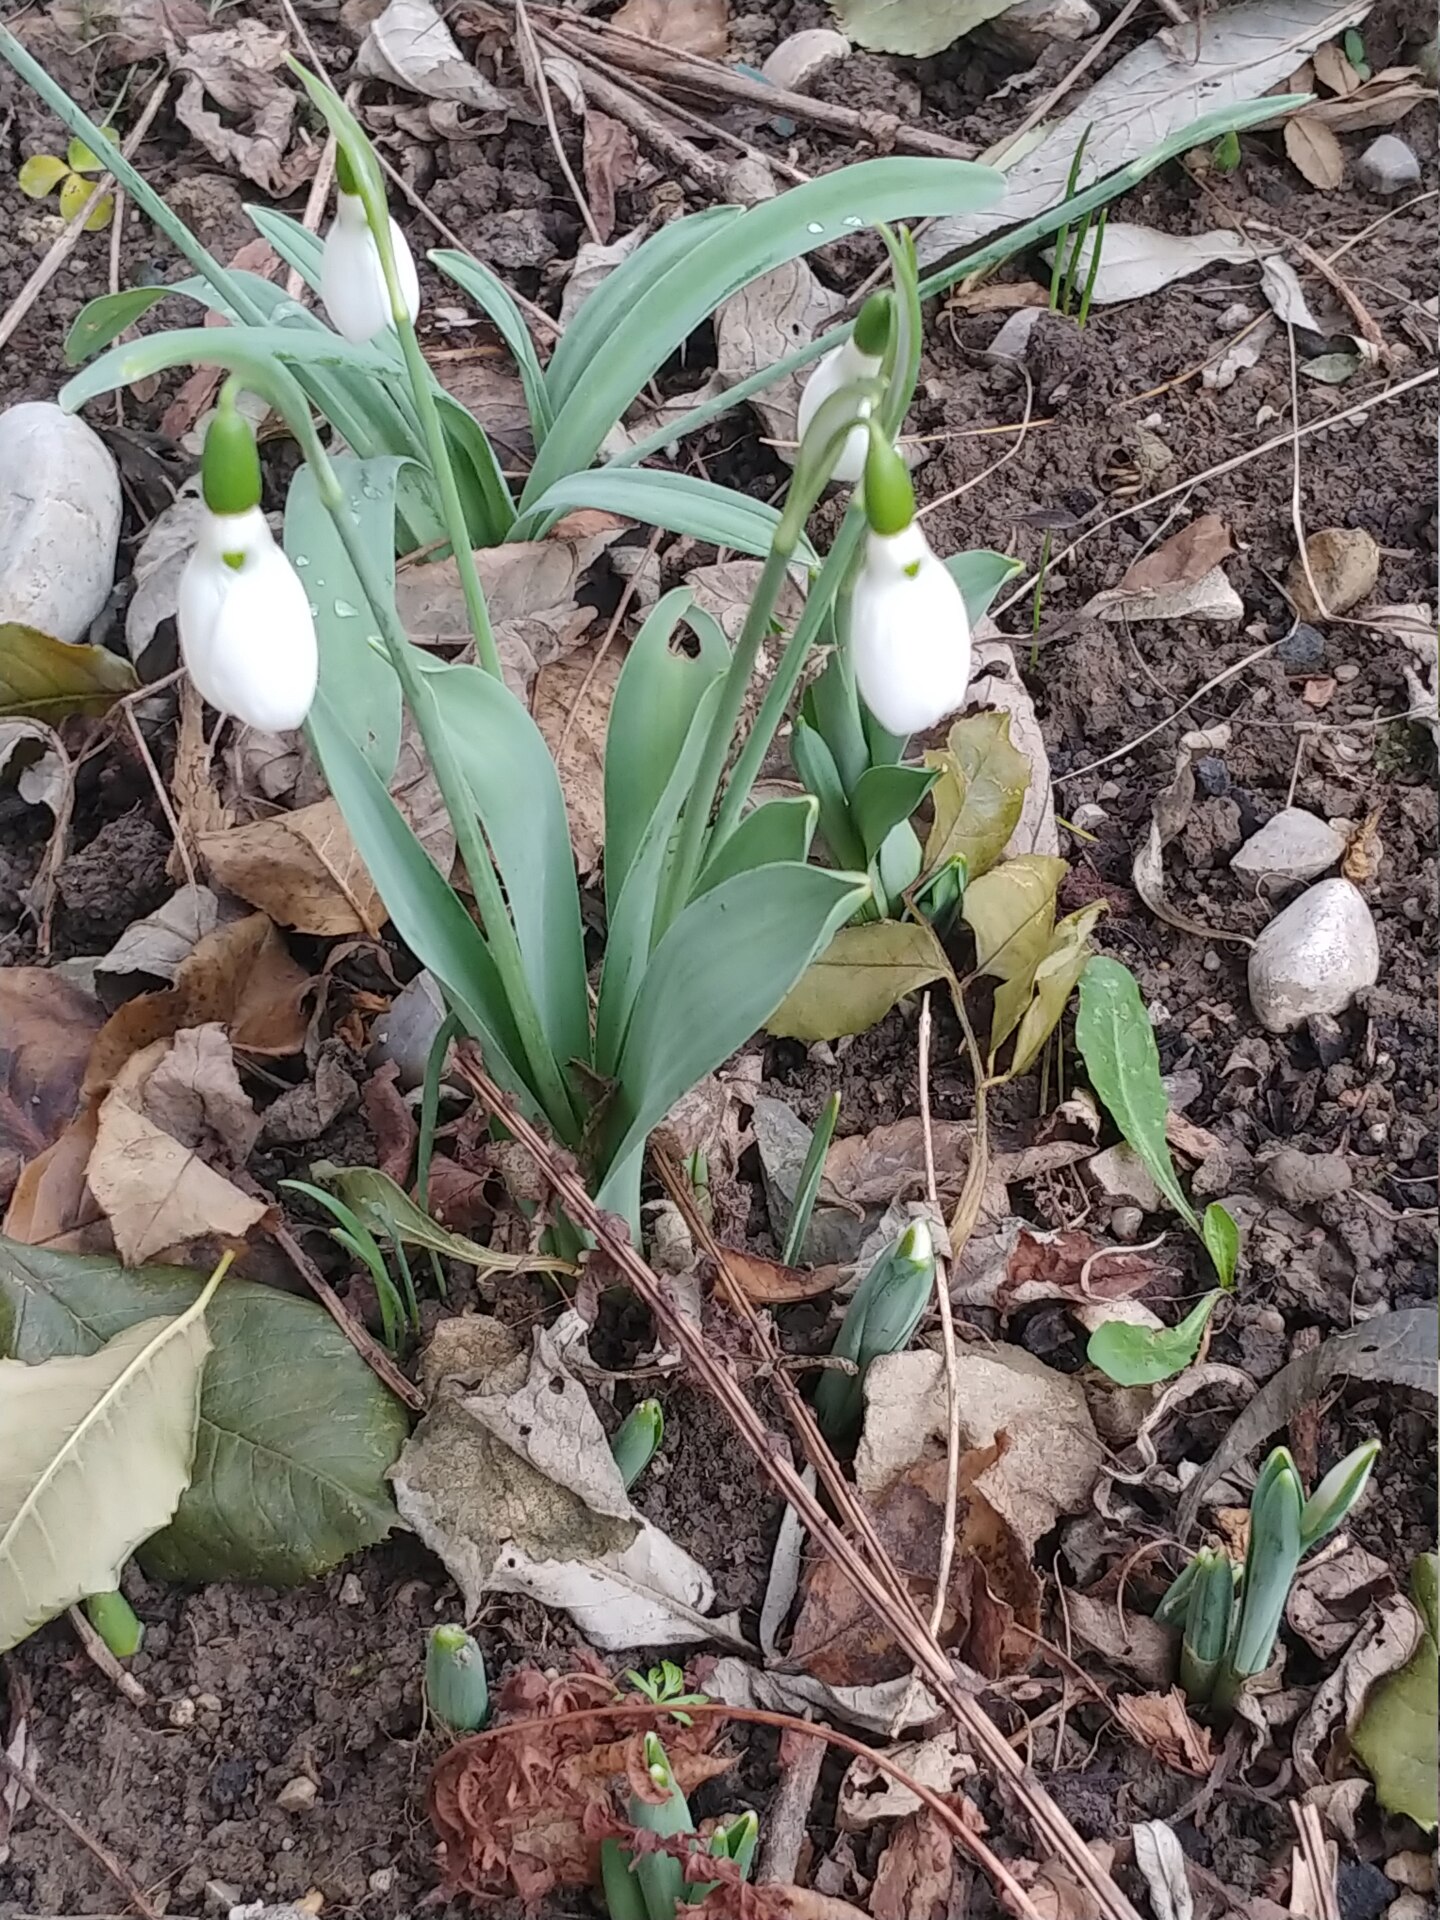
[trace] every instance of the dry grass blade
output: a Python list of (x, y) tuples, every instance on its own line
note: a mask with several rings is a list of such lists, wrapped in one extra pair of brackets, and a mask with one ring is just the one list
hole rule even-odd
[[(1025, 1766), (999, 1728), (961, 1686), (898, 1572), (883, 1554), (884, 1568), (863, 1555), (836, 1524), (787, 1459), (772, 1446), (770, 1435), (731, 1371), (711, 1349), (700, 1329), (677, 1311), (668, 1289), (614, 1221), (596, 1206), (574, 1166), (547, 1142), (487, 1075), (470, 1049), (460, 1050), (456, 1069), (489, 1111), (505, 1125), (536, 1162), (572, 1220), (594, 1236), (598, 1246), (651, 1311), (663, 1333), (727, 1413), (764, 1472), (913, 1661), (986, 1763), (1007, 1783), (1031, 1821), (1037, 1840), (1063, 1860), (1072, 1876), (1091, 1894), (1102, 1920), (1139, 1920), (1136, 1910), (1050, 1797), (1027, 1777)], [(1035, 1907), (1007, 1870), (966, 1831), (959, 1835), (1004, 1888), (1016, 1912), (1035, 1917)], [(796, 1419), (803, 1437), (827, 1455), (807, 1407)], [(858, 1510), (852, 1489), (846, 1488), (848, 1517)]]
[(22, 1766), (18, 1764), (0, 1746), (0, 1768), (36, 1802), (52, 1814), (81, 1845), (89, 1851), (122, 1890), (128, 1901), (145, 1920), (160, 1920), (160, 1914), (115, 1855), (105, 1846), (86, 1831), (67, 1809)]

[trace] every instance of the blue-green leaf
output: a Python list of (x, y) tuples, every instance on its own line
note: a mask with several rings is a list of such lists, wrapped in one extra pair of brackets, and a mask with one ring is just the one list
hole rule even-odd
[[(683, 1093), (711, 1072), (760, 1028), (812, 959), (869, 896), (868, 881), (861, 875), (785, 863), (738, 874), (682, 909), (655, 950), (635, 1004), (606, 1121), (602, 1169), (619, 1169)], [(598, 1201), (608, 1205), (604, 1184)]]
[(538, 449), (551, 423), (553, 411), (541, 367), (528, 328), (507, 286), (485, 266), (468, 255), (449, 248), (430, 251), (428, 259), (477, 303), (501, 335), (517, 365), (529, 409), (534, 443)]
[[(717, 623), (695, 606), (689, 589), (675, 589), (663, 596), (648, 615), (630, 649), (615, 688), (607, 730), (604, 781), (606, 835), (604, 873), (607, 915), (612, 915), (640, 842), (682, 751), (698, 705), (708, 686), (728, 669), (731, 651)], [(700, 644), (694, 658), (673, 649), (671, 640), (683, 620)]]
[(690, 896), (694, 900), (738, 873), (785, 861), (802, 863), (807, 860), (819, 814), (819, 804), (811, 794), (788, 796), (763, 803), (744, 816), (736, 829), (703, 867)]
[(1183, 1371), (1194, 1358), (1220, 1293), (1212, 1290), (1176, 1327), (1153, 1329), (1117, 1320), (1104, 1322), (1092, 1333), (1087, 1346), (1087, 1360), (1120, 1386), (1154, 1385)]
[[(310, 597), (320, 650), (320, 688), (326, 697), (313, 722), (324, 761), (324, 729), (338, 723), (387, 786), (394, 774), (399, 750), (402, 702), (399, 684), (375, 630), (375, 620), (327, 509), (321, 504), (310, 468), (302, 465), (291, 482), (285, 509), (284, 546)], [(388, 458), (364, 461), (338, 455), (333, 462), (367, 551), (373, 555), (387, 592), (393, 594), (396, 484), (403, 462)]]
[(114, 346), (69, 381), (59, 395), (62, 406), (71, 411), (98, 395), (180, 365), (217, 365), (247, 372), (250, 365), (261, 366), (268, 358), (298, 368), (309, 366), (345, 366), (375, 374), (385, 371), (385, 360), (368, 347), (355, 347), (325, 329), (273, 328), (203, 328), (168, 331)]
[(960, 588), (968, 619), (973, 629), (988, 610), (1002, 586), (1023, 570), (1020, 560), (991, 550), (977, 549), (948, 556), (944, 563)]
[(513, 535), (516, 516), (513, 498), (493, 447), (479, 422), (452, 396), (440, 389), (435, 397), (465, 512), (467, 526), (475, 546), (498, 545)]
[[(769, 553), (781, 517), (775, 507), (694, 475), (635, 467), (590, 469), (564, 474), (525, 508), (522, 537), (536, 537), (548, 519), (575, 509), (592, 507), (762, 558)], [(798, 554), (800, 561), (819, 564), (808, 540), (802, 540)]]
[(323, 236), (312, 231), (294, 218), (275, 209), (255, 203), (246, 203), (244, 210), (256, 229), (285, 264), (299, 274), (311, 292), (319, 294), (324, 245)]
[[(867, 861), (875, 859), (892, 830), (909, 819), (939, 777), (939, 768), (919, 769), (896, 765), (877, 765), (866, 770), (854, 787), (850, 801), (850, 817), (861, 838)], [(919, 850), (917, 842), (915, 849), (915, 865), (918, 873)]]
[[(603, 440), (657, 370), (721, 302), (749, 282), (799, 256), (880, 221), (945, 214), (988, 206), (1000, 198), (1005, 186), (1002, 175), (970, 163), (893, 156), (860, 162), (761, 202), (722, 226), (717, 223), (697, 245), (678, 249), (679, 258), (645, 286), (643, 303), (627, 314), (611, 313), (604, 321), (604, 348), (576, 370), (563, 341), (552, 362), (548, 384), (556, 405), (555, 421), (532, 471), (521, 505), (531, 507), (566, 473), (588, 468)], [(636, 261), (662, 239), (658, 234), (637, 251)], [(618, 276), (602, 283), (581, 316)]]
[(819, 803), (819, 828), (833, 859), (858, 869), (868, 865), (868, 857), (851, 818), (839, 770), (825, 738), (801, 717), (797, 717), (792, 731), (791, 756), (805, 786)]
[(108, 344), (171, 292), (171, 288), (163, 286), (126, 288), (88, 302), (73, 322), (65, 340), (63, 353), (67, 365), (76, 366)]

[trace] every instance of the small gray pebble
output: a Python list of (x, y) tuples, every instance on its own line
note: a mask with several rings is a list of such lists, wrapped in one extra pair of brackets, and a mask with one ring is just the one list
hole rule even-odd
[(1324, 666), (1326, 649), (1324, 636), (1312, 626), (1303, 623), (1296, 626), (1280, 643), (1277, 649), (1277, 656), (1282, 665), (1293, 672), (1312, 672)]
[(1111, 1217), (1111, 1227), (1117, 1239), (1127, 1242), (1137, 1241), (1143, 1227), (1144, 1217), (1142, 1210), (1138, 1206), (1126, 1205), (1115, 1209)]
[(1194, 764), (1195, 779), (1200, 790), (1206, 797), (1219, 797), (1227, 793), (1231, 784), (1230, 774), (1224, 760), (1218, 756), (1206, 755), (1197, 759)]
[(1419, 161), (1405, 141), (1392, 134), (1382, 134), (1369, 145), (1356, 164), (1357, 175), (1362, 183), (1372, 191), (1387, 196), (1396, 194), (1418, 183), (1421, 177)]
[(1352, 1181), (1351, 1167), (1341, 1155), (1307, 1153), (1295, 1148), (1283, 1148), (1264, 1163), (1262, 1178), (1265, 1185), (1288, 1206), (1302, 1207), (1316, 1204), (1350, 1188)]

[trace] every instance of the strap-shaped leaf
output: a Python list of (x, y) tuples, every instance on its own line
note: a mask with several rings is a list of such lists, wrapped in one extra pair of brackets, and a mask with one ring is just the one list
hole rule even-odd
[[(587, 469), (563, 475), (527, 507), (522, 524), (526, 537), (537, 537), (549, 520), (573, 509), (588, 508), (623, 515), (651, 525), (762, 558), (769, 553), (781, 518), (776, 508), (716, 483), (684, 473), (630, 467)], [(797, 555), (802, 562), (819, 564), (812, 546), (803, 537)]]
[(683, 1093), (700, 1081), (761, 1027), (813, 958), (868, 897), (870, 885), (863, 875), (786, 863), (739, 874), (683, 908), (656, 948), (636, 1000), (621, 1058), (613, 1101), (607, 1114), (602, 1169), (620, 1168)]
[(64, 357), (67, 365), (76, 366), (106, 345), (168, 295), (172, 290), (164, 285), (121, 289), (88, 302), (71, 325), (64, 344)]
[(819, 829), (833, 858), (858, 869), (867, 864), (866, 854), (850, 815), (843, 785), (835, 760), (824, 737), (802, 717), (795, 720), (791, 742), (792, 759), (806, 787), (819, 803)]
[(436, 400), (471, 536), (476, 545), (497, 545), (512, 535), (516, 517), (514, 502), (494, 449), (479, 421), (443, 389), (436, 393)]
[(788, 796), (765, 802), (749, 813), (701, 871), (690, 898), (697, 899), (736, 874), (784, 861), (802, 863), (807, 860), (819, 814), (819, 803), (809, 794), (801, 796)]
[(50, 1617), (89, 1594), (115, 1590), (128, 1555), (170, 1519), (190, 1478), (196, 1439), (202, 1368), (212, 1343), (203, 1318), (214, 1280), (175, 1318), (142, 1319), (91, 1355), (55, 1358), (30, 1367), (17, 1360), (0, 1360), (0, 1651), (8, 1650)]
[(319, 293), (324, 246), (323, 237), (279, 210), (254, 203), (246, 203), (245, 212), (257, 230), (286, 265), (298, 273), (312, 293)]
[(804, 719), (824, 738), (847, 796), (852, 793), (866, 768), (876, 756), (872, 753), (853, 679), (846, 672), (841, 650), (837, 645), (823, 669), (805, 690), (801, 707)]
[[(334, 722), (342, 726), (386, 785), (394, 775), (399, 750), (402, 702), (397, 678), (374, 632), (367, 602), (328, 511), (319, 500), (310, 468), (302, 465), (293, 478), (286, 500), (284, 546), (309, 595), (320, 651), (320, 687), (326, 698), (316, 711), (313, 726), (318, 732)], [(396, 487), (402, 463), (394, 459), (361, 460), (337, 455), (333, 462), (366, 548), (373, 556), (388, 594), (393, 591)]]
[(373, 768), (334, 716), (315, 722), (325, 696), (318, 693), (307, 730), (326, 779), (396, 930), (419, 961), (434, 974), (466, 1030), (484, 1044), (491, 1070), (524, 1102), (527, 1111), (539, 1115), (540, 1108), (519, 1063), (525, 1058), (498, 971), (483, 937), (449, 883), (438, 872)]
[(692, 255), (701, 243), (741, 218), (741, 208), (726, 206), (706, 209), (664, 225), (600, 281), (579, 307), (552, 354), (545, 377), (553, 412), (559, 412), (575, 384), (597, 355), (605, 353), (619, 326), (630, 324), (645, 309), (652, 291), (671, 269)]
[[(1001, 174), (969, 163), (893, 156), (861, 162), (791, 189), (714, 229), (645, 287), (643, 301), (631, 310), (606, 316), (603, 354), (587, 341), (588, 363), (574, 373), (564, 339), (552, 362), (549, 386), (556, 405), (555, 421), (534, 466), (521, 504), (526, 507), (541, 499), (560, 476), (589, 467), (604, 438), (656, 371), (721, 302), (750, 281), (796, 257), (877, 222), (981, 208), (999, 199), (1005, 185)], [(603, 294), (619, 273), (603, 283), (581, 314)], [(637, 250), (638, 261), (672, 226)]]
[(534, 720), (503, 682), (476, 666), (426, 664), (425, 670), (436, 695), (436, 715), (450, 737), (452, 752), (472, 797), (507, 895), (525, 970), (546, 1039), (560, 1065), (590, 1058), (589, 1020), (580, 907), (564, 800), (552, 756)]
[(427, 254), (430, 261), (478, 304), (501, 335), (515, 360), (531, 417), (532, 434), (537, 448), (543, 441), (554, 414), (536, 351), (525, 321), (508, 288), (493, 272), (473, 257), (453, 249), (436, 249)]
[(862, 842), (867, 860), (874, 860), (893, 829), (909, 819), (939, 777), (939, 770), (880, 764), (867, 769), (855, 785), (850, 799), (850, 815)]
[[(613, 916), (631, 864), (684, 746), (697, 707), (708, 686), (728, 669), (731, 649), (717, 623), (695, 606), (689, 589), (673, 589), (656, 603), (634, 640), (617, 681), (607, 728), (604, 780), (606, 836), (604, 870), (607, 916)], [(683, 620), (699, 644), (694, 658), (674, 650), (670, 643)]]

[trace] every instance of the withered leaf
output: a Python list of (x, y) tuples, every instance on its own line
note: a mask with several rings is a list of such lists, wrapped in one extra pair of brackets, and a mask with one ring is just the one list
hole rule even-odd
[(1230, 530), (1217, 515), (1207, 512), (1165, 541), (1156, 550), (1137, 561), (1127, 571), (1119, 584), (1123, 592), (1156, 591), (1190, 585), (1201, 579), (1235, 550)]
[(1166, 1765), (1200, 1777), (1208, 1777), (1216, 1761), (1209, 1733), (1189, 1718), (1183, 1693), (1175, 1686), (1166, 1693), (1119, 1696), (1110, 1703), (1118, 1721), (1131, 1736)]
[(103, 1010), (93, 998), (56, 971), (29, 967), (0, 969), (0, 1168), (13, 1155), (16, 1170), (57, 1140), (75, 1113), (92, 1041), (103, 1022)]

